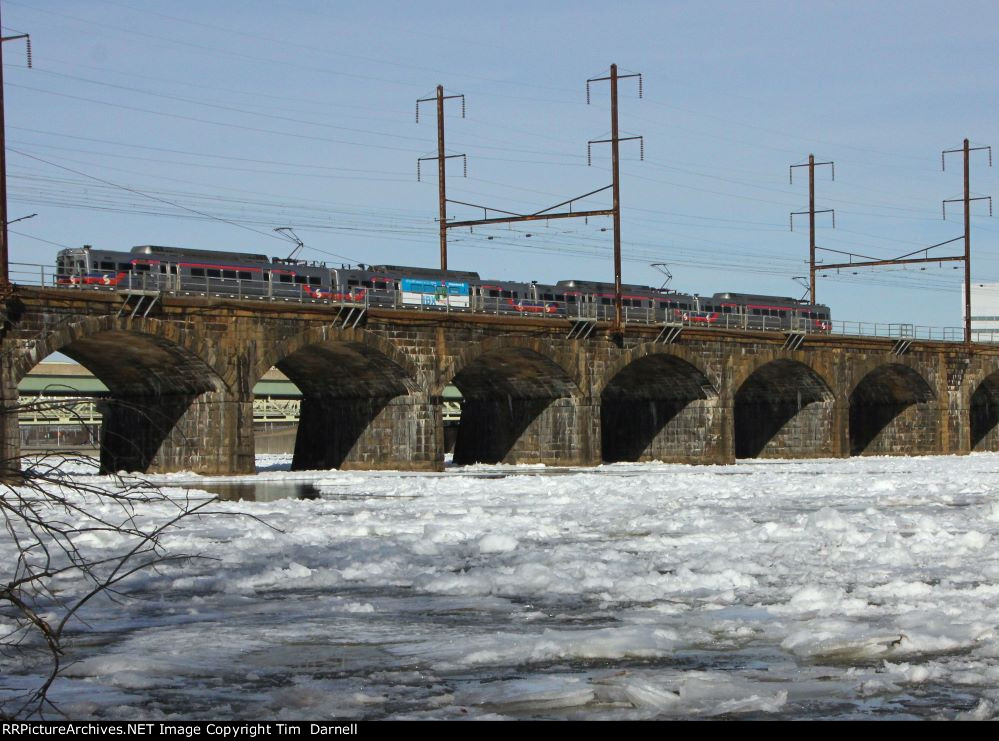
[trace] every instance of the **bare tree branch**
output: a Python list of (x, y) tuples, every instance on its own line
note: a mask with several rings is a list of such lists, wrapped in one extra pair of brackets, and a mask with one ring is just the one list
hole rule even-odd
[[(61, 714), (48, 695), (63, 666), (66, 650), (65, 639), (68, 626), (81, 621), (80, 610), (97, 596), (119, 599), (118, 585), (139, 572), (200, 557), (196, 554), (167, 553), (162, 542), (165, 535), (178, 527), (187, 517), (221, 513), (205, 509), (218, 499), (168, 495), (140, 477), (113, 476), (109, 481), (90, 482), (70, 470), (82, 464), (97, 467), (94, 459), (77, 453), (52, 454), (1, 461), (2, 470), (15, 473), (0, 483), (0, 516), (16, 556), (0, 565), (0, 616), (13, 622), (0, 635), (0, 653), (10, 661), (18, 661), (29, 671), (38, 671), (38, 651), (46, 657), (38, 686), (29, 690), (0, 689), (0, 719), (44, 718), (47, 713)], [(119, 544), (116, 553), (100, 553), (91, 543), (102, 535)], [(85, 587), (65, 590), (64, 586), (69, 576)], [(8, 406), (0, 415), (19, 414), (20, 409)], [(45, 409), (52, 410), (55, 402), (45, 401)]]

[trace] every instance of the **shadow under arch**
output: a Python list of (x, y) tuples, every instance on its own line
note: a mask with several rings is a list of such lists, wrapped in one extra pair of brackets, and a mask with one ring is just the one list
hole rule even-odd
[(413, 421), (402, 416), (386, 420), (387, 408), (402, 397), (410, 396), (418, 391), (415, 381), (406, 370), (379, 350), (361, 341), (334, 338), (312, 344), (304, 344), (274, 364), (298, 387), (302, 395), (292, 469), (303, 470), (341, 468), (348, 460), (366, 467), (374, 468), (397, 459), (398, 453), (410, 444), (408, 427)]
[[(108, 393), (98, 403), (102, 417), (100, 447), (101, 472), (130, 471), (144, 472), (155, 466), (160, 469), (199, 468), (193, 457), (204, 452), (198, 423), (185, 426), (179, 424), (197, 400), (208, 395), (225, 392), (227, 387), (223, 379), (204, 358), (170, 338), (117, 323), (102, 322), (94, 326), (72, 327), (54, 334), (46, 340), (44, 356), (33, 364), (56, 352), (62, 353), (87, 369), (108, 388)], [(31, 369), (25, 362), (18, 371), (20, 377)], [(159, 323), (147, 323), (152, 330), (160, 327)]]
[(999, 370), (984, 378), (970, 398), (970, 450), (975, 451), (992, 451), (999, 450)]
[(872, 370), (857, 383), (850, 396), (850, 413), (849, 434), (851, 455), (900, 453), (919, 454), (933, 449), (936, 430), (936, 417), (926, 405), (936, 397), (927, 381), (916, 371), (906, 365), (886, 364)]
[(735, 458), (780, 457), (812, 457), (832, 454), (834, 395), (824, 380), (809, 366), (798, 361), (778, 358), (755, 369), (739, 388), (734, 397)]
[(546, 462), (566, 464), (581, 461), (579, 422), (575, 400), (579, 395), (579, 387), (563, 367), (534, 348), (520, 345), (492, 347), (464, 363), (449, 381), (461, 391), (463, 400), (453, 459), (455, 464)]
[(718, 394), (704, 373), (686, 360), (664, 353), (654, 353), (638, 358), (618, 371), (606, 384), (601, 395), (601, 443), (602, 459), (607, 462), (651, 460), (689, 460), (706, 454), (713, 410)]

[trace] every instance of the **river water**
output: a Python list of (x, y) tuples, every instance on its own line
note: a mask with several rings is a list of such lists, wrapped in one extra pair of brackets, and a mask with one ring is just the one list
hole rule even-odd
[(295, 719), (372, 718), (990, 718), (999, 700), (999, 455), (961, 457), (877, 458), (799, 462), (746, 462), (731, 466), (624, 464), (577, 470), (497, 467), (452, 468), (442, 474), (287, 472), (271, 461), (253, 482), (172, 476), (157, 480), (168, 491), (217, 493), (241, 499), (215, 505), (221, 513), (187, 521), (164, 541), (166, 549), (203, 557), (136, 576), (122, 601), (96, 601), (73, 631), (73, 663), (55, 688), (55, 698), (73, 717)]

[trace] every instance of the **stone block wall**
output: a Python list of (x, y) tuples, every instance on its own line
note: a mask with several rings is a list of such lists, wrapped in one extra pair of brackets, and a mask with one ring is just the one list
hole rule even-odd
[[(445, 457), (440, 401), (443, 387), (455, 382), (467, 398), (455, 447), (455, 460), (587, 465), (606, 459), (719, 463), (743, 454), (768, 457), (965, 452), (974, 449), (999, 449), (999, 348), (967, 348), (945, 343), (916, 343), (905, 356), (894, 356), (890, 340), (810, 336), (800, 350), (787, 351), (781, 335), (686, 330), (673, 346), (654, 343), (657, 328), (629, 328), (621, 342), (598, 332), (586, 340), (570, 340), (559, 322), (373, 310), (357, 328), (340, 326), (334, 306), (254, 305), (196, 299), (163, 299), (154, 318), (116, 319), (116, 296), (27, 289), (4, 337), (0, 394), (11, 404), (20, 375), (48, 353), (67, 347), (113, 390), (105, 423), (107, 469), (193, 470), (205, 473), (245, 473), (253, 470), (252, 387), (271, 365), (281, 366), (304, 393), (294, 467), (439, 470)], [(0, 446), (9, 456), (17, 453), (16, 423), (9, 415), (0, 426)]]

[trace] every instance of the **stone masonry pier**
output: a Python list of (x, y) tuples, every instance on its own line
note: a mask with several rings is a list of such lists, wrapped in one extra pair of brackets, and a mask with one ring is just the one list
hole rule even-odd
[[(902, 348), (893, 340), (810, 334), (796, 350), (785, 348), (785, 334), (686, 328), (672, 345), (656, 341), (660, 327), (630, 326), (618, 342), (599, 327), (587, 340), (568, 339), (568, 320), (371, 309), (357, 326), (342, 326), (336, 305), (161, 297), (148, 316), (130, 317), (120, 293), (19, 287), (4, 305), (0, 389), (5, 409), (14, 410), (20, 378), (53, 352), (63, 353), (87, 368), (110, 389), (103, 411), (102, 467), (108, 471), (193, 471), (206, 474), (253, 473), (252, 388), (268, 369), (277, 366), (299, 387), (303, 398), (293, 468), (441, 470), (444, 459), (442, 396), (446, 385), (457, 385), (465, 399), (454, 451), (455, 463), (489, 462), (591, 465), (606, 461), (732, 462), (735, 458), (834, 457), (861, 455), (955, 453), (999, 449), (999, 347), (916, 341)], [(7, 413), (0, 431), (5, 461), (18, 456), (17, 414)]]

